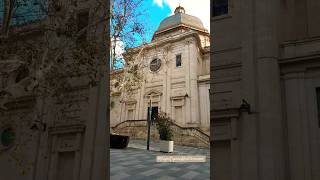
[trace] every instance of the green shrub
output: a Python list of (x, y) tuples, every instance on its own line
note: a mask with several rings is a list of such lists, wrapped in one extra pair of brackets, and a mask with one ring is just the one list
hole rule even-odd
[(157, 117), (156, 120), (156, 125), (160, 136), (160, 140), (164, 140), (171, 141), (173, 137), (173, 132), (171, 128), (171, 121), (169, 117), (168, 117), (166, 113), (162, 112), (160, 112)]

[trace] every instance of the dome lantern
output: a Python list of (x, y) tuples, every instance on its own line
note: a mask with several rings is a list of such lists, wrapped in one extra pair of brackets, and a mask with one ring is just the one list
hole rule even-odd
[(185, 9), (181, 6), (180, 5), (175, 9), (174, 14), (180, 13), (184, 13), (185, 15)]

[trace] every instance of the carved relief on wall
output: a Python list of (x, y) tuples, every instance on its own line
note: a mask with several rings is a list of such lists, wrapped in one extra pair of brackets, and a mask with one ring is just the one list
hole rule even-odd
[(54, 123), (57, 125), (64, 125), (73, 124), (84, 123), (83, 115), (83, 110), (85, 110), (88, 105), (89, 96), (87, 87), (77, 87), (72, 90), (68, 92), (64, 93), (65, 94), (61, 97), (57, 98), (56, 104), (57, 110), (55, 121)]
[(82, 137), (85, 130), (85, 126), (83, 125), (69, 125), (71, 126), (67, 126), (53, 127), (49, 128), (49, 133), (52, 137), (52, 152), (75, 151), (80, 150), (81, 143), (82, 141)]
[(0, 110), (6, 110), (8, 109), (7, 104), (11, 101), (15, 100), (24, 96), (29, 96), (33, 93), (30, 92), (30, 87), (34, 85), (33, 84), (32, 81), (28, 75), (29, 75), (29, 71), (25, 64), (16, 57), (13, 57), (13, 59), (5, 60), (1, 61), (0, 64)]
[(127, 108), (128, 109), (135, 109), (136, 107), (137, 101), (136, 100), (134, 101), (128, 101), (126, 102)]

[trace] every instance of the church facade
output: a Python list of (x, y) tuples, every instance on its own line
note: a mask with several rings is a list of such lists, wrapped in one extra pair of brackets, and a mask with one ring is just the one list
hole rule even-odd
[(151, 43), (134, 49), (133, 52), (136, 53), (136, 62), (144, 65), (140, 69), (143, 73), (143, 80), (140, 87), (133, 94), (128, 97), (124, 98), (122, 93), (115, 93), (111, 95), (112, 102), (110, 126), (114, 126), (117, 124), (127, 120), (144, 120), (148, 118), (150, 103), (152, 107), (151, 112), (151, 117), (154, 118), (157, 113), (164, 112), (168, 114), (176, 124), (186, 127), (198, 127), (209, 128), (210, 124), (210, 103), (209, 98), (210, 76), (210, 58), (209, 54), (210, 40), (208, 30), (205, 29), (201, 21), (196, 17), (186, 14), (184, 8), (180, 6), (176, 8), (174, 15), (168, 17), (161, 22), (159, 27), (153, 36)]

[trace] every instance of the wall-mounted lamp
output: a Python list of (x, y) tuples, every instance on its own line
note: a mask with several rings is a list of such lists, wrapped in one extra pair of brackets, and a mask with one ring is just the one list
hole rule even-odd
[(46, 123), (44, 123), (38, 120), (35, 120), (30, 128), (32, 130), (38, 131), (42, 131), (45, 132), (46, 130)]
[(251, 106), (246, 100), (242, 99), (242, 104), (240, 106), (239, 111), (242, 112), (247, 112), (248, 114), (252, 114), (251, 107)]

